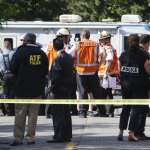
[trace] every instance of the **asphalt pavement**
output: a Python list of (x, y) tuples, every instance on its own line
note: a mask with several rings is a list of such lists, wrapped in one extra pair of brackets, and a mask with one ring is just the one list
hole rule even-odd
[[(115, 116), (113, 117), (98, 117), (80, 118), (77, 116), (72, 116), (73, 133), (73, 137), (71, 142), (65, 143), (46, 143), (46, 139), (52, 138), (54, 132), (53, 130), (53, 126), (52, 119), (46, 119), (45, 116), (38, 116), (38, 120), (37, 124), (35, 145), (27, 145), (27, 143), (24, 138), (23, 143), (24, 144), (17, 146), (10, 146), (9, 144), (13, 139), (13, 134), (14, 116), (6, 116), (0, 115), (0, 150), (28, 150), (26, 149), (33, 150), (51, 150), (55, 149), (64, 150), (70, 149), (75, 150), (96, 150), (100, 149), (109, 150), (118, 150), (122, 149), (127, 150), (140, 150), (138, 149), (146, 150), (150, 149), (150, 142), (149, 140), (145, 140), (138, 142), (129, 142), (128, 139), (128, 130), (125, 131), (124, 136), (124, 140), (122, 141), (117, 141), (117, 136), (119, 131), (118, 127), (119, 123), (119, 119), (120, 109), (116, 109), (115, 112)], [(145, 132), (147, 136), (150, 136), (150, 117), (147, 117), (146, 130)], [(26, 128), (27, 130), (27, 125)]]

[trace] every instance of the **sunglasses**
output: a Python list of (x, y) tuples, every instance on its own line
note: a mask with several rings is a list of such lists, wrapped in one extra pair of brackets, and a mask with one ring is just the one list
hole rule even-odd
[(20, 41), (24, 41), (24, 39), (20, 39)]

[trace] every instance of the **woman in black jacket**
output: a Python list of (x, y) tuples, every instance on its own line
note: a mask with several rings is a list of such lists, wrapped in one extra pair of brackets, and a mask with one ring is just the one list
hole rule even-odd
[[(150, 64), (148, 60), (149, 56), (148, 55), (145, 51), (141, 50), (139, 46), (139, 38), (137, 34), (131, 34), (129, 37), (129, 50), (126, 51), (122, 53), (119, 59), (120, 78), (122, 95), (123, 99), (146, 99), (148, 94), (148, 83), (150, 71)], [(127, 127), (129, 117), (130, 115), (130, 120), (128, 128), (130, 132), (129, 133), (128, 140), (136, 142), (139, 141), (134, 135), (134, 133), (136, 129), (138, 124), (138, 120), (140, 109), (140, 105), (124, 105), (121, 114), (119, 127), (120, 131), (118, 136), (118, 140), (121, 141), (123, 140), (123, 132)]]

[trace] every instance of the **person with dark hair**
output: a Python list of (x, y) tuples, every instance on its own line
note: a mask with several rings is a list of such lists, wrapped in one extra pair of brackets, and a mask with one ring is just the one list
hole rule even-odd
[[(148, 61), (149, 57), (147, 53), (140, 49), (139, 42), (139, 38), (137, 34), (131, 34), (129, 37), (129, 50), (123, 52), (119, 58), (120, 79), (121, 84), (122, 98), (125, 99), (146, 99), (148, 94), (148, 89), (150, 70), (150, 62)], [(130, 120), (128, 129), (130, 130), (128, 138), (129, 142), (130, 141), (138, 142), (139, 140), (135, 137), (134, 133), (137, 128), (139, 116), (140, 111), (141, 107), (140, 105), (124, 105), (120, 116), (120, 122), (119, 126), (120, 130), (118, 137), (117, 137), (119, 141), (123, 141), (123, 131), (126, 130), (128, 122), (129, 117), (130, 115)]]
[[(14, 85), (14, 76), (10, 70), (11, 60), (15, 52), (11, 48), (11, 43), (8, 41), (4, 41), (4, 47), (2, 53), (0, 53), (0, 63), (1, 69), (3, 76), (3, 81), (2, 85), (3, 89), (4, 99), (13, 99), (15, 98)], [(14, 114), (15, 104), (12, 104), (4, 103), (4, 107), (1, 107), (4, 109), (2, 109), (5, 116), (6, 113), (6, 116), (14, 116), (15, 112)]]
[[(64, 48), (64, 44), (62, 39), (60, 38), (55, 38), (53, 41), (53, 45), (55, 50), (57, 53), (57, 55), (53, 61), (52, 65), (48, 82), (48, 94), (47, 99), (68, 99), (70, 98), (70, 94), (73, 87), (73, 63), (74, 65), (73, 59), (70, 55), (65, 52), (63, 48)], [(72, 137), (72, 124), (71, 120), (70, 107), (69, 105), (57, 104), (52, 104), (51, 107), (52, 116), (54, 129), (54, 135), (52, 139), (47, 140), (48, 143), (55, 143), (70, 142)]]
[[(88, 90), (90, 87), (91, 92), (93, 95), (94, 99), (102, 99), (101, 90), (99, 86), (98, 70), (99, 66), (99, 61), (98, 61), (100, 54), (99, 48), (99, 44), (94, 41), (90, 40), (89, 41), (90, 35), (90, 31), (87, 29), (83, 29), (80, 34), (81, 40), (82, 41), (76, 42), (76, 44), (69, 50), (71, 51), (67, 52), (75, 58), (75, 64), (77, 72), (76, 75), (77, 86), (77, 90), (79, 94), (79, 99), (88, 99)], [(88, 105), (79, 105), (79, 117), (87, 118)], [(98, 105), (98, 108), (101, 116), (106, 116), (106, 110), (104, 105)]]
[[(15, 74), (15, 94), (17, 99), (41, 99), (42, 97), (43, 92), (45, 88), (45, 82), (46, 76), (48, 72), (48, 60), (46, 54), (41, 50), (39, 46), (35, 44), (36, 42), (36, 35), (32, 33), (27, 33), (24, 38), (23, 45), (19, 46), (16, 51), (16, 52), (13, 56), (11, 63), (10, 69), (13, 74)], [(9, 145), (14, 146), (21, 145), (24, 137), (25, 128), (26, 120), (26, 116), (28, 116), (28, 128), (27, 132), (25, 136), (28, 145), (35, 144), (35, 133), (37, 121), (38, 112), (40, 104), (21, 104), (17, 103), (15, 107), (15, 113), (14, 134), (14, 138), (13, 142)]]
[(150, 40), (150, 35), (148, 34), (142, 34), (140, 37), (140, 46), (144, 48), (144, 50), (148, 50), (149, 48), (150, 42), (149, 44)]
[[(70, 37), (71, 35), (69, 29), (63, 28), (59, 29), (56, 33), (56, 37), (60, 38), (62, 39), (64, 44), (64, 48), (63, 49), (67, 52), (71, 47), (71, 45), (69, 43)], [(57, 55), (57, 52), (54, 50), (53, 43), (52, 43), (48, 45), (46, 49), (46, 51), (49, 63), (49, 74), (51, 69), (52, 63), (54, 59)], [(51, 106), (50, 105), (52, 104), (46, 104), (46, 107), (45, 112), (46, 118), (49, 118), (51, 110)], [(74, 92), (75, 93), (73, 90), (70, 96), (71, 100), (72, 98), (73, 97), (74, 100), (75, 98), (73, 96), (74, 96)], [(73, 87), (76, 88), (76, 87), (77, 86)]]
[[(141, 105), (141, 107), (139, 119), (137, 128), (135, 132), (135, 136), (140, 140), (150, 140), (150, 137), (147, 137), (144, 132), (145, 130), (146, 121), (146, 117), (148, 113), (149, 109), (149, 105)], [(142, 34), (140, 37), (140, 49), (143, 51), (147, 52), (149, 56), (149, 61), (150, 59), (150, 55), (148, 51), (150, 44), (150, 35), (148, 34)], [(148, 100), (148, 97), (147, 98)]]

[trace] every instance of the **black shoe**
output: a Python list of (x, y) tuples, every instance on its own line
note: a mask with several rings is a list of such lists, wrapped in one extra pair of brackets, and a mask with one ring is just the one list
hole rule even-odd
[(110, 116), (113, 117), (114, 117), (114, 112), (110, 113)]
[(100, 117), (109, 117), (109, 115), (107, 114), (100, 114)]
[(140, 140), (150, 140), (150, 137), (149, 137), (144, 134), (135, 134), (135, 137), (139, 139)]
[(35, 142), (27, 142), (27, 145), (31, 145), (36, 143)]
[(135, 137), (139, 140), (144, 140), (144, 137), (139, 135), (135, 135)]
[(51, 115), (46, 114), (45, 116), (47, 118), (45, 119), (52, 118)]
[(100, 114), (96, 111), (88, 111), (87, 114), (87, 116), (92, 117), (98, 117), (99, 115)]
[(87, 118), (87, 111), (79, 111), (78, 113), (79, 117), (83, 118)]
[(77, 111), (72, 111), (71, 114), (73, 116), (78, 116), (78, 111), (76, 112)]
[(62, 140), (58, 140), (60, 141), (54, 139), (50, 139), (45, 142), (50, 143), (64, 143), (66, 141)]
[(150, 140), (150, 137), (149, 137), (145, 135), (144, 138), (144, 140)]
[(9, 144), (12, 146), (16, 146), (24, 144), (22, 142), (18, 142), (13, 141), (13, 142)]
[(65, 142), (71, 142), (71, 139), (65, 139)]
[(13, 113), (7, 113), (6, 116), (15, 116), (15, 114)]

